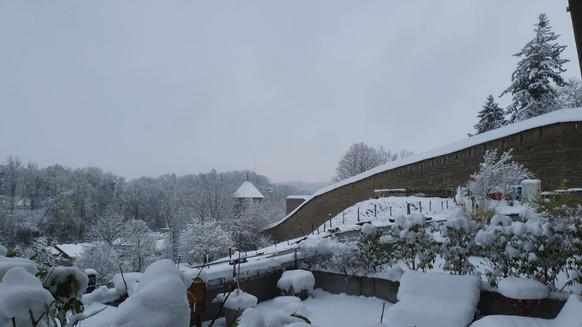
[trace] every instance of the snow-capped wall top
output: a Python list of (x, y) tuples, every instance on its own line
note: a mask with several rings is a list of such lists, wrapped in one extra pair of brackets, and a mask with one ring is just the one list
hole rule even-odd
[(233, 197), (236, 198), (244, 198), (259, 199), (263, 199), (264, 197), (262, 193), (250, 182), (249, 181), (245, 181), (234, 194)]
[(440, 148), (411, 156), (387, 163), (371, 169), (355, 176), (349, 178), (330, 185), (321, 189), (312, 195), (312, 197), (301, 204), (297, 208), (282, 219), (267, 226), (266, 229), (270, 229), (277, 226), (289, 218), (312, 199), (320, 195), (341, 187), (347, 185), (354, 183), (374, 175), (390, 170), (436, 157), (449, 154), (477, 145), (535, 128), (552, 124), (578, 121), (582, 121), (582, 108), (576, 108), (574, 109), (564, 109), (556, 111), (519, 122), (490, 131), (467, 138)]

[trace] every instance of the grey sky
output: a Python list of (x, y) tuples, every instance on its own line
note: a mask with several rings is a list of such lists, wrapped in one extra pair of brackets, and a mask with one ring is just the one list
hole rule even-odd
[[(477, 114), (489, 93), (498, 96), (508, 85), (518, 60), (512, 55), (534, 36), (533, 25), (539, 13), (546, 12), (561, 44), (569, 45), (562, 56), (570, 60), (565, 77), (579, 77), (579, 72), (567, 0), (517, 0), (327, 1), (309, 0), (265, 1), (119, 0), (72, 0), (68, 1), (0, 0), (0, 161), (14, 155), (43, 167), (57, 163), (75, 168), (92, 165), (128, 178), (206, 172), (213, 168), (219, 171), (254, 169), (274, 181), (329, 181), (338, 160), (352, 143), (361, 142), (394, 150), (405, 148), (419, 153), (460, 140), (473, 130)], [(498, 101), (504, 106), (511, 100), (508, 95)]]

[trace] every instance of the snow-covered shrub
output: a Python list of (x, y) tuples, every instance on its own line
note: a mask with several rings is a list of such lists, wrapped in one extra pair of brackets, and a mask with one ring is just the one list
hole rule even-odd
[(573, 244), (569, 235), (569, 231), (567, 221), (553, 218), (536, 214), (528, 219), (525, 223), (515, 222), (511, 225), (514, 227), (514, 243), (515, 253), (510, 253), (510, 257), (517, 261), (517, 272), (526, 275), (543, 283), (555, 289), (555, 282), (560, 272), (565, 269), (569, 258), (573, 255)]
[(294, 270), (284, 271), (277, 283), (277, 287), (288, 295), (298, 295), (301, 293), (307, 293), (313, 291), (315, 283), (315, 279), (313, 273), (310, 271), (298, 269)]
[(498, 192), (505, 196), (512, 194), (514, 185), (519, 185), (522, 180), (532, 178), (533, 174), (521, 164), (511, 161), (512, 157), (511, 150), (504, 152), (498, 160), (497, 150), (487, 150), (483, 157), (483, 161), (480, 165), (479, 171), (471, 175), (471, 179), (467, 185), (467, 189), (469, 190), (479, 206), (485, 206), (489, 193)]
[(484, 270), (490, 285), (497, 286), (498, 282), (501, 278), (507, 277), (514, 274), (515, 261), (509, 255), (506, 249), (511, 246), (510, 242), (514, 236), (511, 227), (512, 221), (510, 217), (498, 214), (494, 216), (491, 220), (489, 225), (485, 225), (482, 229), (478, 231), (475, 237), (475, 241), (479, 252), (489, 267)]
[(302, 263), (308, 267), (308, 268), (339, 271), (347, 275), (353, 274), (358, 270), (354, 260), (355, 245), (352, 243), (344, 243), (340, 242), (333, 236), (328, 238), (314, 239), (307, 239), (300, 244), (300, 250), (305, 255), (305, 259)]
[(154, 262), (146, 268), (141, 279), (137, 292), (130, 296), (127, 300), (120, 304), (115, 313), (111, 327), (149, 326), (166, 327), (185, 327), (189, 326), (190, 318), (190, 311), (187, 296), (187, 289), (193, 281), (188, 278), (175, 267), (175, 262), (165, 259)]
[(445, 262), (443, 266), (443, 270), (450, 271), (454, 274), (470, 274), (475, 271), (475, 267), (468, 260), (470, 256), (474, 254), (475, 241), (475, 237), (478, 227), (476, 222), (467, 218), (460, 208), (453, 217), (449, 217), (445, 225), (441, 230), (442, 235), (446, 238), (441, 247), (441, 255)]
[(49, 291), (43, 288), (42, 284), (39, 279), (20, 266), (9, 270), (4, 276), (0, 286), (0, 326), (32, 326), (43, 327), (56, 326), (50, 317), (54, 314), (54, 301), (53, 297)]
[(402, 260), (409, 269), (425, 271), (432, 268), (434, 264), (438, 250), (438, 245), (430, 231), (430, 225), (426, 221), (426, 217), (422, 214), (416, 213), (406, 216), (400, 215), (396, 217), (394, 222), (390, 231), (391, 240), (390, 245), (392, 249), (392, 256), (394, 260)]
[(390, 264), (390, 259), (388, 253), (388, 246), (380, 242), (380, 238), (383, 232), (371, 224), (368, 223), (363, 225), (360, 232), (360, 236), (354, 250), (354, 263), (365, 273), (373, 273), (379, 271), (383, 265)]
[(47, 270), (47, 275), (43, 283), (44, 288), (48, 290), (53, 295), (55, 302), (55, 316), (63, 327), (67, 322), (67, 313), (79, 314), (84, 310), (81, 300), (84, 292), (88, 284), (88, 276), (75, 267), (54, 267)]

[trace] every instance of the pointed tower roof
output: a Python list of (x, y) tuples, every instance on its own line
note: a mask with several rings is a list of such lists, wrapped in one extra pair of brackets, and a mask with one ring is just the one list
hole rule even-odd
[(262, 193), (250, 182), (249, 181), (245, 181), (238, 189), (234, 194), (233, 197), (236, 198), (244, 198), (259, 199), (263, 199), (264, 197)]

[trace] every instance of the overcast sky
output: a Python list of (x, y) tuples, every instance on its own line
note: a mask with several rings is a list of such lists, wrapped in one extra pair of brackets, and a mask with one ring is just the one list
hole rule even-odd
[[(289, 0), (285, 1), (101, 0), (0, 0), (0, 161), (12, 155), (45, 167), (57, 163), (74, 168), (96, 166), (129, 179), (144, 176), (154, 177), (173, 172), (179, 174), (252, 169), (276, 182), (293, 181), (313, 182), (330, 180), (340, 157), (355, 141), (394, 150), (405, 148), (419, 153), (465, 139), (477, 121), (476, 115), (489, 93), (497, 97), (509, 84), (518, 60), (514, 56), (534, 35), (533, 28), (539, 14), (546, 12), (560, 43), (568, 46), (561, 56), (570, 60), (564, 77), (580, 77), (570, 16), (566, 11), (568, 0), (417, 0), (397, 1)], [(504, 106), (510, 102), (510, 95), (497, 100)]]

